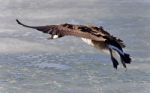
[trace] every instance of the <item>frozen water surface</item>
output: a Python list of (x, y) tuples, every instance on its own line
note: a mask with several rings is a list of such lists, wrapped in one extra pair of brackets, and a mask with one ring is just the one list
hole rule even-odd
[[(0, 0), (0, 69), (0, 93), (150, 93), (150, 30), (150, 0), (79, 0), (81, 1), (75, 0)], [(93, 24), (98, 26), (101, 25), (112, 34), (123, 39), (127, 46), (125, 50), (132, 55), (133, 61), (131, 65), (128, 65), (128, 69), (125, 73), (125, 69), (120, 66), (118, 70), (114, 70), (111, 62), (110, 57), (111, 56), (100, 53), (93, 48), (85, 44), (79, 38), (71, 37), (65, 37), (60, 39), (52, 40), (47, 40), (48, 35), (39, 32), (35, 30), (22, 27), (18, 25), (15, 21), (16, 18), (20, 19), (23, 22), (30, 25), (39, 25), (56, 24), (65, 23), (84, 24), (89, 25)]]

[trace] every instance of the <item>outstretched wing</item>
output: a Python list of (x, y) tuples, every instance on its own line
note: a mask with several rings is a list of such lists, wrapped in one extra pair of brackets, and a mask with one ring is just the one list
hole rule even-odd
[[(74, 29), (80, 30), (80, 31), (89, 33), (93, 35), (98, 37), (102, 37), (106, 39), (110, 39), (116, 41), (123, 49), (125, 46), (125, 45), (122, 40), (116, 37), (115, 37), (107, 32), (107, 31), (104, 30), (102, 26), (98, 27), (94, 26), (89, 26), (79, 25), (75, 25)], [(72, 26), (68, 26), (71, 24), (67, 24), (66, 23), (67, 27), (71, 27)]]
[[(103, 38), (103, 36), (99, 35), (97, 36), (88, 32), (89, 31), (83, 31), (79, 29), (73, 29), (68, 27), (67, 28), (65, 24), (59, 25), (54, 25), (40, 26), (29, 26), (22, 23), (18, 20), (16, 20), (18, 24), (22, 25), (22, 26), (35, 29), (41, 31), (41, 32), (50, 34), (52, 37), (56, 35), (57, 35), (58, 38), (61, 37), (69, 35), (79, 37), (90, 39), (97, 41), (104, 41), (107, 39)], [(71, 23), (70, 26), (72, 26)]]

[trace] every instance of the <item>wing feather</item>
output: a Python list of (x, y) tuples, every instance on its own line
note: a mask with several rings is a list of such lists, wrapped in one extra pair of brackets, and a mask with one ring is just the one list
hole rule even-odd
[(41, 32), (46, 33), (53, 35), (57, 35), (62, 37), (63, 36), (71, 35), (72, 36), (80, 37), (90, 39), (97, 41), (105, 41), (106, 39), (102, 37), (104, 36), (96, 36), (88, 32), (84, 32), (79, 29), (74, 29), (68, 28), (62, 25), (54, 25), (40, 26), (29, 26), (22, 23), (18, 20), (16, 20), (18, 24), (22, 25), (22, 26), (35, 29), (41, 31)]
[(114, 40), (119, 43), (122, 48), (126, 47), (125, 46), (125, 45), (122, 40), (111, 35), (106, 31), (103, 28), (103, 27), (90, 26), (78, 25), (69, 24), (65, 23), (67, 24), (55, 25), (39, 26), (29, 26), (22, 23), (18, 20), (16, 20), (18, 24), (22, 25), (22, 26), (35, 29), (44, 33), (50, 34), (52, 36), (57, 35), (58, 37), (59, 38), (65, 36), (71, 35), (72, 36), (80, 37), (90, 39), (97, 41), (104, 41), (109, 38), (112, 38), (110, 39)]

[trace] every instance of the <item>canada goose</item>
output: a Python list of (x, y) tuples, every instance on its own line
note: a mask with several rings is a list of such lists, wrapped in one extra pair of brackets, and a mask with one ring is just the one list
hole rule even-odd
[(80, 37), (83, 41), (92, 46), (100, 50), (108, 50), (110, 52), (111, 58), (113, 65), (114, 68), (117, 69), (117, 67), (119, 64), (115, 56), (115, 52), (116, 53), (120, 56), (121, 62), (122, 63), (124, 68), (126, 68), (126, 64), (130, 64), (131, 63), (131, 59), (129, 54), (125, 53), (122, 48), (126, 47), (122, 40), (113, 36), (106, 31), (101, 27), (91, 26), (77, 25), (65, 23), (66, 24), (55, 25), (37, 26), (29, 26), (22, 23), (17, 19), (16, 18), (17, 23), (25, 27), (31, 28), (35, 29), (44, 33), (50, 34), (49, 40), (50, 39), (61, 38), (61, 37), (69, 35), (72, 36)]

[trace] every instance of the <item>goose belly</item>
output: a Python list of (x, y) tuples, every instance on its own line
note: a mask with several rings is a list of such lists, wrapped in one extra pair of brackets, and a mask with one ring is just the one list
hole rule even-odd
[(89, 45), (94, 46), (94, 45), (91, 39), (81, 38), (83, 41)]
[(104, 43), (105, 42), (101, 42), (93, 41), (91, 39), (81, 38), (83, 41), (89, 45), (93, 46), (94, 47), (100, 51), (100, 52), (104, 53), (109, 54), (109, 52), (108, 47), (107, 49)]

